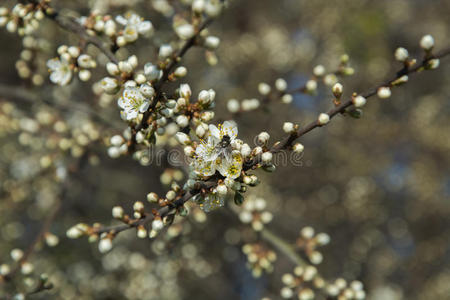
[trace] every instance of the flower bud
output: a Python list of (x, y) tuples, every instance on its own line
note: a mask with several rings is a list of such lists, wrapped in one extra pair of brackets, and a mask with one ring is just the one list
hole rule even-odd
[(391, 95), (391, 91), (389, 87), (380, 87), (377, 91), (377, 96), (381, 99), (385, 99), (390, 97)]
[(359, 95), (355, 97), (352, 100), (353, 103), (355, 107), (359, 108), (365, 105), (366, 103), (366, 98), (362, 97), (364, 96)]
[(218, 48), (220, 43), (220, 39), (218, 37), (212, 36), (208, 36), (205, 40), (205, 44), (204, 42), (205, 47), (206, 47), (213, 50)]
[(313, 74), (318, 77), (320, 77), (324, 75), (325, 75), (325, 69), (323, 65), (317, 65), (313, 70)]
[(321, 113), (318, 118), (319, 125), (324, 125), (328, 123), (330, 119), (329, 115), (324, 113)]
[(111, 75), (114, 76), (118, 75), (120, 72), (118, 67), (117, 64), (116, 64), (112, 62), (108, 62), (106, 65), (107, 72)]
[(264, 152), (261, 157), (261, 158), (264, 163), (268, 163), (271, 162), (272, 158), (273, 158), (273, 154), (272, 153), (268, 151), (269, 152)]
[(266, 83), (259, 83), (258, 88), (259, 93), (262, 95), (268, 95), (270, 93), (271, 89), (270, 85), (269, 85)]
[(158, 219), (153, 220), (152, 223), (152, 229), (158, 232), (159, 231), (164, 227), (164, 224), (162, 220), (158, 218)]
[(292, 133), (295, 129), (294, 124), (290, 122), (285, 122), (283, 125), (283, 131), (287, 133)]
[(162, 44), (159, 50), (159, 57), (164, 58), (166, 58), (172, 55), (173, 51), (173, 49), (171, 45), (167, 44)]
[(287, 88), (287, 84), (286, 80), (282, 79), (284, 78), (280, 78), (275, 81), (275, 86), (277, 90), (282, 92), (286, 90)]
[(238, 100), (234, 99), (230, 99), (227, 103), (227, 108), (231, 113), (235, 113), (239, 111), (240, 109), (240, 104)]
[(144, 73), (148, 80), (153, 81), (159, 79), (162, 73), (163, 72), (154, 65), (152, 63), (148, 63), (144, 65)]
[(434, 47), (434, 38), (430, 35), (427, 35), (423, 36), (420, 42), (420, 46), (425, 50), (429, 51), (430, 50)]
[(112, 216), (117, 219), (122, 219), (124, 215), (124, 211), (122, 207), (118, 206), (114, 206), (112, 209)]
[(270, 135), (266, 132), (261, 132), (258, 136), (257, 138), (259, 143), (263, 144), (267, 143), (270, 137)]
[(303, 152), (304, 148), (304, 146), (302, 144), (298, 143), (297, 143), (293, 146), (293, 150), (295, 153), (299, 153)]
[[(177, 26), (175, 27), (175, 31), (179, 38), (185, 40), (189, 39), (194, 36), (195, 32), (194, 27), (190, 24), (182, 24), (184, 25)], [(166, 57), (170, 55), (171, 54), (164, 56)]]
[(395, 50), (395, 59), (398, 61), (403, 62), (407, 60), (409, 56), (408, 50), (402, 47), (400, 47)]
[(139, 90), (142, 94), (144, 96), (147, 98), (153, 98), (155, 94), (155, 89), (151, 86), (147, 84), (142, 84), (139, 89)]
[(185, 77), (187, 74), (187, 68), (183, 66), (182, 66), (175, 68), (174, 74), (175, 76), (181, 78), (181, 77)]
[(100, 252), (101, 253), (105, 253), (111, 250), (112, 248), (112, 240), (109, 238), (102, 238), (99, 243), (98, 248)]
[(317, 82), (314, 80), (308, 80), (305, 86), (307, 91), (309, 92), (313, 92), (316, 91), (317, 87)]
[(188, 84), (181, 84), (179, 90), (180, 96), (186, 99), (189, 99), (192, 94), (190, 87)]
[(189, 125), (189, 121), (188, 117), (187, 117), (184, 115), (179, 115), (176, 119), (176, 123), (182, 128), (187, 127)]
[(186, 134), (182, 132), (177, 132), (175, 137), (180, 144), (187, 145), (191, 143), (190, 137)]
[(151, 202), (152, 203), (157, 203), (158, 201), (158, 195), (156, 193), (152, 192), (148, 194), (147, 195), (147, 201)]
[(338, 83), (336, 83), (332, 88), (333, 95), (338, 99), (342, 96), (343, 91), (343, 87), (342, 84)]

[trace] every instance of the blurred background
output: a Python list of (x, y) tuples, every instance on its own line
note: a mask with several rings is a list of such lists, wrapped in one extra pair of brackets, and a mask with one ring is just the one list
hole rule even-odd
[[(55, 287), (51, 290), (35, 295), (32, 299), (243, 299), (280, 298), (281, 276), (295, 267), (290, 260), (278, 252), (273, 272), (254, 279), (241, 249), (244, 244), (262, 240), (227, 207), (205, 214), (193, 205), (187, 218), (173, 225), (175, 234), (161, 234), (155, 240), (137, 239), (134, 229), (124, 232), (114, 242), (114, 249), (106, 255), (99, 254), (96, 243), (90, 244), (86, 239), (70, 240), (64, 235), (67, 229), (78, 222), (112, 224), (111, 206), (122, 205), (129, 210), (136, 200), (144, 201), (147, 193), (153, 191), (163, 196), (171, 180), (184, 184), (187, 169), (170, 165), (164, 151), (171, 143), (162, 143), (157, 149), (163, 154), (161, 163), (128, 157), (110, 159), (106, 152), (109, 137), (126, 129), (126, 123), (120, 120), (115, 97), (97, 96), (91, 84), (106, 75), (103, 66), (97, 67), (90, 84), (75, 80), (65, 88), (49, 83), (45, 62), (56, 55), (56, 49), (60, 44), (79, 45), (78, 37), (61, 30), (46, 19), (34, 35), (38, 41), (29, 69), (43, 78), (18, 75), (23, 47), (21, 38), (2, 29), (0, 35), (1, 50), (0, 81), (0, 264), (13, 264), (10, 253), (13, 248), (27, 249), (50, 214), (55, 213), (45, 240), (29, 258), (34, 267), (33, 274), (47, 273)], [(437, 70), (411, 76), (408, 84), (393, 91), (390, 99), (370, 99), (360, 120), (338, 115), (327, 127), (316, 129), (300, 139), (306, 150), (298, 166), (279, 166), (274, 174), (257, 171), (262, 183), (246, 193), (263, 197), (274, 217), (268, 228), (286, 241), (294, 243), (303, 227), (308, 225), (331, 236), (331, 243), (320, 249), (325, 259), (317, 268), (329, 280), (340, 277), (363, 282), (369, 299), (450, 299), (450, 123), (450, 59), (444, 58)], [(260, 0), (256, 1), (232, 1), (222, 16), (211, 25), (209, 32), (221, 38), (215, 67), (208, 65), (215, 58), (201, 49), (192, 49), (182, 62), (190, 70), (184, 81), (190, 84), (194, 94), (212, 87), (216, 92), (216, 121), (234, 119), (238, 124), (240, 138), (249, 142), (261, 131), (269, 132), (273, 142), (284, 136), (282, 126), (285, 121), (306, 124), (333, 105), (330, 87), (320, 83), (315, 95), (296, 94), (291, 104), (271, 100), (254, 111), (231, 114), (227, 109), (227, 100), (234, 98), (240, 100), (259, 97), (257, 87), (260, 82), (272, 84), (279, 77), (285, 78), (290, 88), (303, 86), (319, 63), (329, 71), (336, 70), (342, 54), (348, 54), (356, 75), (340, 78), (347, 98), (353, 91), (362, 92), (390, 78), (402, 65), (394, 60), (394, 50), (401, 45), (420, 60), (422, 54), (418, 41), (425, 34), (433, 34), (437, 49), (448, 47), (450, 2), (409, 0), (353, 1)], [(187, 5), (178, 1), (166, 1), (172, 11), (161, 13), (154, 1), (103, 0), (99, 1), (53, 1), (53, 6), (70, 15), (87, 15), (92, 8), (114, 15), (133, 10), (153, 23), (157, 33), (150, 39), (142, 39), (116, 54), (122, 59), (136, 53), (141, 69), (145, 62), (156, 62), (158, 46), (173, 39), (171, 16)], [(21, 274), (15, 282), (0, 282), (0, 295), (27, 289), (34, 277)], [(51, 248), (53, 234), (59, 238), (59, 243)], [(2, 5), (12, 7), (15, 1), (2, 1)], [(96, 49), (88, 47), (88, 52), (97, 56)], [(70, 174), (70, 178), (63, 185), (60, 180)]]

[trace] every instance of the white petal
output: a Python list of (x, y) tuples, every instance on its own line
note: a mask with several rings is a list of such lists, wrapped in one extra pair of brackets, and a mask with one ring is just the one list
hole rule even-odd
[(146, 112), (150, 105), (150, 102), (148, 101), (144, 101), (144, 103), (140, 106), (139, 111), (143, 113)]
[(119, 16), (116, 16), (115, 21), (120, 24), (124, 26), (126, 26), (128, 22), (128, 20), (122, 16), (121, 15), (117, 15)]
[(232, 121), (225, 121), (223, 124), (223, 128), (224, 134), (228, 135), (231, 139), (232, 140), (233, 140), (237, 137), (238, 131), (236, 123)]
[(138, 30), (139, 34), (145, 35), (146, 34), (150, 32), (151, 32), (153, 27), (151, 22), (149, 21), (143, 21), (138, 24)]
[(138, 116), (138, 112), (134, 110), (128, 110), (130, 111), (126, 111), (127, 120), (130, 120), (136, 118)]
[(60, 68), (61, 64), (60, 60), (56, 58), (54, 58), (47, 61), (47, 67), (52, 70), (56, 70)]
[(213, 125), (209, 125), (209, 128), (210, 136), (219, 141), (220, 141), (222, 137), (221, 136), (220, 131), (217, 127)]

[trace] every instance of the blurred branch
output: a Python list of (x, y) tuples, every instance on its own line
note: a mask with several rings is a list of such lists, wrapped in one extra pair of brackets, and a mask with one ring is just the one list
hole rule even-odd
[(261, 237), (265, 240), (271, 244), (276, 248), (288, 258), (295, 264), (299, 266), (305, 266), (309, 264), (294, 250), (294, 249), (291, 245), (266, 228), (261, 229)]
[[(38, 244), (42, 242), (48, 232), (51, 225), (55, 219), (57, 215), (60, 210), (63, 199), (66, 197), (68, 191), (71, 186), (69, 177), (65, 179), (63, 184), (62, 184), (60, 193), (59, 200), (53, 207), (53, 209), (49, 215), (45, 219), (38, 233), (31, 244), (29, 245), (24, 254), (17, 262), (16, 265), (7, 275), (1, 276), (2, 280), (0, 282), (11, 282), (16, 274), (20, 269), (23, 263), (25, 263), (34, 252)], [(68, 168), (69, 174), (73, 174), (77, 172), (83, 168), (88, 161), (88, 151), (87, 151), (71, 165)], [(46, 280), (41, 279), (38, 286), (33, 290), (26, 295), (30, 295), (38, 293), (52, 288), (52, 284), (46, 284)]]
[[(429, 63), (432, 59), (439, 59), (450, 55), (450, 47), (440, 51), (434, 55), (430, 55), (423, 60), (421, 64), (419, 64), (412, 68), (404, 68), (396, 73), (395, 77), (380, 84), (359, 95), (360, 95), (367, 99), (377, 94), (377, 90), (382, 87), (396, 87), (392, 84), (404, 75), (409, 75), (420, 72), (426, 69)], [(270, 152), (275, 153), (287, 149), (292, 146), (293, 142), (302, 136), (316, 128), (324, 126), (320, 124), (318, 120), (316, 120), (303, 127), (283, 139), (282, 141), (275, 144), (270, 150)], [(331, 109), (326, 114), (329, 116), (330, 120), (337, 115), (341, 113), (344, 113), (347, 108), (353, 105), (352, 97), (350, 99)], [(253, 168), (261, 162), (261, 154), (244, 165), (244, 170), (248, 170)]]
[(92, 109), (87, 109), (84, 105), (74, 102), (70, 102), (66, 105), (62, 105), (56, 102), (47, 99), (47, 96), (41, 96), (36, 93), (23, 88), (19, 86), (12, 86), (0, 83), (0, 97), (10, 98), (32, 104), (41, 102), (52, 107), (55, 107), (65, 112), (73, 113), (73, 109), (79, 111), (91, 116), (96, 120), (101, 122), (116, 129), (121, 130), (121, 126), (117, 123), (112, 121), (108, 118)]

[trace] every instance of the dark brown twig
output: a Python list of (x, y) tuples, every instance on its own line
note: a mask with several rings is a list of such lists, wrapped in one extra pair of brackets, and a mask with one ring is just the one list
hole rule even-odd
[[(432, 59), (439, 59), (450, 55), (450, 48), (447, 48), (434, 55), (432, 55), (424, 59), (421, 64), (419, 64), (412, 68), (405, 68), (399, 71), (395, 76), (395, 77), (361, 94), (360, 95), (367, 99), (377, 94), (378, 89), (382, 87), (393, 87), (393, 83), (403, 76), (413, 74), (424, 70)], [(270, 150), (272, 153), (276, 153), (280, 151), (285, 150), (292, 146), (293, 142), (302, 136), (316, 128), (324, 126), (319, 123), (317, 119), (304, 127), (299, 129), (283, 139), (283, 140), (275, 144)], [(330, 119), (341, 113), (344, 113), (347, 108), (353, 105), (352, 97), (350, 99), (331, 109), (326, 113)], [(261, 154), (247, 162), (244, 166), (244, 170), (248, 170), (254, 167), (261, 162)]]

